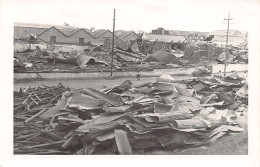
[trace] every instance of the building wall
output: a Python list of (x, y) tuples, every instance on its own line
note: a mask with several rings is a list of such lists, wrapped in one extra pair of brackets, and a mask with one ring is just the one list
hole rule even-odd
[(124, 41), (129, 42), (132, 40), (135, 40), (139, 38), (140, 37), (136, 34), (132, 32), (132, 33), (127, 36), (124, 38), (123, 39)]
[(39, 38), (46, 42), (50, 42), (50, 37), (52, 36), (56, 36), (56, 43), (74, 43), (72, 42), (76, 40), (72, 38), (69, 38), (62, 33), (56, 29), (54, 28), (52, 28), (42, 34), (38, 36), (40, 37)]
[[(113, 34), (109, 31), (106, 31), (106, 32), (97, 38), (96, 37), (95, 42), (99, 43), (102, 42), (103, 42), (109, 37), (112, 42), (112, 38)], [(115, 36), (115, 41), (118, 37)]]
[(169, 35), (169, 31), (167, 30), (165, 30), (161, 28), (154, 30), (152, 30), (152, 34), (158, 34), (165, 35)]
[(50, 37), (52, 36), (56, 36), (56, 43), (61, 44), (79, 44), (79, 38), (84, 38), (84, 43), (91, 42), (95, 40), (92, 36), (82, 30), (68, 37), (69, 36), (66, 36), (62, 33), (56, 29), (54, 28), (52, 28), (50, 29), (39, 36), (40, 39), (46, 42), (50, 42)]
[(74, 43), (79, 43), (79, 38), (84, 38), (84, 43), (91, 42), (93, 42), (95, 40), (91, 35), (87, 33), (83, 30), (81, 30), (79, 31), (69, 37), (73, 39), (70, 40)]
[(106, 31), (106, 32), (97, 38), (96, 37), (96, 41), (102, 42), (100, 41), (104, 42), (107, 38), (111, 38), (110, 39), (112, 42), (112, 37), (113, 35), (110, 31)]
[(23, 37), (28, 35), (31, 34), (37, 35), (47, 29), (48, 28), (43, 28), (27, 27), (20, 27), (14, 26), (14, 37)]

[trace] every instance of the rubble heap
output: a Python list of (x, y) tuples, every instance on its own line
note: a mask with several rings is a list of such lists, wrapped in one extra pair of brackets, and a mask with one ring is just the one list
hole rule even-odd
[[(197, 63), (201, 62), (217, 60), (220, 64), (224, 62), (225, 52), (225, 47), (223, 46), (219, 46), (214, 43), (200, 42), (198, 43), (191, 43), (186, 46), (184, 52), (184, 59), (188, 60), (192, 63)], [(238, 46), (228, 46), (228, 63), (247, 63), (248, 59), (248, 53), (247, 44), (242, 44)]]
[[(61, 71), (69, 71), (74, 72), (80, 70), (81, 71), (95, 69), (95, 68), (105, 70), (111, 69), (107, 66), (111, 64), (111, 53), (107, 51), (97, 50), (97, 48), (93, 48), (92, 50), (88, 50), (80, 52), (78, 51), (74, 51), (66, 52), (58, 50), (46, 50), (44, 51), (40, 50), (36, 50), (31, 52), (25, 53), (16, 53), (14, 63), (14, 72), (40, 72)], [(117, 50), (118, 53), (117, 56), (114, 56), (114, 64), (119, 66), (123, 63), (131, 61), (135, 62), (141, 60), (140, 56), (136, 54), (125, 52), (126, 51)]]
[[(16, 53), (14, 57), (14, 72), (54, 72), (72, 72), (109, 71), (111, 68), (111, 52), (103, 50), (101, 47), (92, 47), (94, 48), (86, 49), (83, 51), (69, 51), (67, 52), (56, 49), (51, 49), (43, 50), (37, 49), (31, 52), (25, 53)], [(183, 65), (183, 62), (176, 57), (177, 53), (173, 53), (164, 49), (158, 51), (150, 55), (146, 56), (140, 53), (135, 53), (117, 48), (115, 50), (113, 63), (114, 65), (114, 70), (119, 70), (123, 71), (128, 70), (137, 70), (140, 65), (142, 66), (142, 61), (153, 62), (147, 64), (154, 64), (154, 62), (159, 62), (155, 65), (151, 65), (159, 68), (166, 67), (166, 64), (173, 64), (178, 67)]]
[(226, 79), (218, 78), (204, 78), (189, 80), (184, 80), (179, 83), (168, 77), (158, 78), (156, 82), (133, 86), (131, 81), (127, 80), (121, 84), (113, 87), (106, 87), (99, 91), (91, 88), (74, 90), (67, 88), (60, 84), (57, 86), (44, 86), (33, 88), (26, 88), (14, 92), (14, 154), (139, 154), (148, 153), (153, 150), (166, 150), (185, 149), (191, 147), (195, 147), (214, 142), (223, 136), (235, 132), (242, 132), (243, 128), (239, 127), (236, 122), (236, 116), (241, 114), (247, 110), (247, 85), (240, 80), (242, 79), (234, 75)]

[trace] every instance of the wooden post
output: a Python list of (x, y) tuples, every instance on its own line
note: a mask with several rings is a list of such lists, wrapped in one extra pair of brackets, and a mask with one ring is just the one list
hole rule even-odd
[(226, 18), (223, 19), (228, 21), (227, 25), (228, 23), (227, 31), (226, 40), (225, 53), (225, 57), (224, 72), (224, 79), (226, 76), (226, 67), (227, 63), (228, 49), (227, 51), (228, 47), (228, 42), (229, 28), (229, 21), (234, 19), (230, 19), (230, 12), (228, 15), (228, 19), (224, 19)]
[(114, 8), (114, 13), (113, 26), (113, 30), (112, 43), (112, 52), (111, 65), (111, 77), (112, 79), (113, 71), (112, 73), (113, 69), (113, 62), (114, 48), (114, 38), (115, 24), (115, 10)]

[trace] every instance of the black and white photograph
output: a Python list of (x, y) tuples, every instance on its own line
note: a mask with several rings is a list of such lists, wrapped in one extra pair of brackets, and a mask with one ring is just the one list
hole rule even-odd
[[(256, 0), (210, 0), (107, 0), (67, 0), (63, 1), (57, 0), (1, 0), (1, 7), (1, 68), (1, 80), (10, 80), (9, 84), (2, 83), (1, 88), (7, 94), (1, 93), (1, 107), (7, 107), (1, 115), (1, 149), (6, 150), (11, 157), (27, 156), (28, 160), (33, 156), (48, 157), (57, 156), (66, 158), (69, 154), (77, 157), (87, 156), (89, 160), (94, 155), (111, 155), (115, 158), (125, 156), (162, 156), (172, 157), (185, 155), (194, 156), (241, 155), (248, 159), (236, 159), (238, 166), (256, 166), (260, 161), (256, 157), (260, 154), (259, 139), (259, 53), (259, 34), (260, 2)], [(244, 160), (240, 165), (238, 160)], [(9, 145), (8, 150), (4, 143)]]

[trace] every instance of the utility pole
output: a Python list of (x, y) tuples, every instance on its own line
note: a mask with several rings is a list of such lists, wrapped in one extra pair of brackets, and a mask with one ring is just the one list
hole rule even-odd
[(112, 52), (111, 65), (111, 77), (112, 79), (113, 71), (112, 73), (113, 69), (113, 62), (114, 48), (114, 38), (115, 24), (115, 10), (114, 8), (114, 12), (113, 25), (113, 30), (112, 43)]
[(228, 17), (227, 19), (225, 17), (224, 20), (227, 20), (227, 24), (228, 24), (227, 31), (226, 39), (225, 54), (225, 58), (224, 73), (224, 79), (226, 76), (226, 69), (227, 63), (228, 49), (228, 42), (229, 28), (230, 20), (234, 20), (231, 18), (230, 19), (230, 14), (229, 12)]

